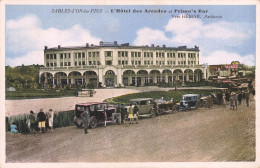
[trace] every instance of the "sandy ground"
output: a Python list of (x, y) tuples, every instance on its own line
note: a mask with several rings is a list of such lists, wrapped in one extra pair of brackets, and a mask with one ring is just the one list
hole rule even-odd
[(207, 161), (211, 162), (220, 161), (230, 161), (238, 163), (238, 161), (255, 161), (255, 110), (254, 101), (250, 101), (250, 107), (246, 107), (244, 100), (237, 110), (231, 110), (227, 107), (215, 105), (210, 109), (200, 108), (196, 110), (184, 112), (175, 112), (172, 114), (163, 115), (152, 118), (145, 118), (140, 120), (138, 124), (130, 124), (126, 123), (121, 125), (109, 124), (106, 128), (101, 124), (98, 128), (90, 129), (88, 134), (83, 134), (83, 129), (79, 129), (74, 126), (54, 129), (54, 132), (41, 133), (37, 133), (33, 135), (27, 135), (6, 133), (6, 159), (7, 163), (14, 162), (110, 162), (188, 162)]

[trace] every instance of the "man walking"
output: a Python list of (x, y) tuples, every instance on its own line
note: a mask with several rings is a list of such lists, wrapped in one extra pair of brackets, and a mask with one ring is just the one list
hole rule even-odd
[(84, 133), (87, 134), (88, 133), (87, 129), (88, 129), (90, 117), (89, 111), (88, 107), (81, 115), (81, 116), (83, 120), (84, 129)]

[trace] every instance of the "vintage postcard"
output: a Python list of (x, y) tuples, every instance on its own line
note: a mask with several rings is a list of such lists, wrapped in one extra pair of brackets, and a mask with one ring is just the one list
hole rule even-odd
[(259, 128), (257, 98), (257, 66), (259, 51), (259, 1), (199, 1), (195, 2), (181, 1), (151, 1), (134, 2), (108, 1), (65, 1), (64, 3), (51, 1), (1, 1), (1, 8), (1, 120), (1, 158), (0, 167), (143, 167), (259, 167), (257, 144)]

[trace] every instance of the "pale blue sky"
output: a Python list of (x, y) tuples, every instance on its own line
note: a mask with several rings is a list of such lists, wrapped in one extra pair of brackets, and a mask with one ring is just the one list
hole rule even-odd
[[(210, 6), (178, 6), (174, 5), (154, 6), (114, 6), (110, 5), (106, 6), (74, 6), (66, 5), (61, 6), (47, 5), (6, 5), (6, 65), (15, 66), (23, 63), (26, 65), (34, 63), (43, 64), (43, 49), (45, 44), (51, 47), (55, 47), (60, 44), (63, 45), (85, 45), (85, 43), (96, 43), (100, 40), (108, 42), (116, 41), (120, 44), (129, 42), (132, 45), (149, 45), (152, 43), (156, 45), (166, 44), (166, 46), (176, 47), (179, 45), (186, 45), (190, 47), (199, 46), (201, 51), (201, 62), (205, 62), (212, 64), (216, 62), (213, 57), (225, 58), (228, 63), (232, 59), (236, 59), (247, 64), (255, 64), (256, 36), (256, 7), (252, 5), (250, 6), (218, 6), (214, 5)], [(200, 19), (172, 19), (171, 14), (180, 15), (176, 13), (158, 14), (149, 14), (145, 13), (139, 14), (135, 14), (131, 12), (135, 9), (143, 10), (148, 9), (164, 9), (168, 11), (177, 9), (190, 10), (192, 9), (198, 11), (199, 9), (208, 10), (208, 15), (213, 15), (222, 16), (222, 19), (214, 19), (202, 18), (206, 15), (202, 14)], [(80, 9), (91, 10), (89, 9), (102, 9), (102, 13), (93, 14), (79, 13), (51, 13), (52, 9)], [(131, 13), (110, 13), (111, 9), (130, 9)], [(10, 59), (17, 59), (15, 64)], [(69, 39), (62, 36), (71, 36)], [(230, 60), (226, 58), (230, 56)]]

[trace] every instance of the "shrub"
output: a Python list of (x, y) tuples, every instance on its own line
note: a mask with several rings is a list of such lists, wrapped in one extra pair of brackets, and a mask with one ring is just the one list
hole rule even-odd
[(176, 91), (172, 90), (165, 92), (167, 91), (158, 91), (146, 92), (129, 94), (121, 96), (114, 97), (107, 100), (108, 103), (111, 104), (129, 104), (129, 100), (131, 99), (140, 98), (159, 98), (163, 97), (165, 99), (169, 99), (173, 98), (174, 101), (180, 101), (182, 97), (182, 95), (187, 94), (198, 94), (201, 96), (209, 95), (211, 91), (205, 90), (201, 90), (197, 89), (199, 90), (178, 90)]
[[(74, 110), (69, 110), (71, 111), (65, 111), (57, 113), (54, 114), (54, 119), (53, 124), (54, 128), (64, 127), (68, 126), (72, 126), (73, 125), (74, 115)], [(10, 126), (12, 122), (15, 122), (17, 126), (18, 131), (22, 133), (29, 133), (28, 120), (28, 115), (19, 115), (21, 116), (16, 116), (6, 117), (6, 131), (10, 131)]]

